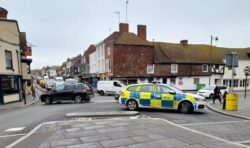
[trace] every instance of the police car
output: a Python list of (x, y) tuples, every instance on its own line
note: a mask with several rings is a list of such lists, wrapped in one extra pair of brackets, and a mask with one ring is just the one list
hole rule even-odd
[(163, 84), (153, 84), (150, 83), (146, 84), (139, 84), (129, 85), (122, 90), (120, 94), (119, 101), (120, 104), (126, 107), (131, 111), (136, 110), (140, 107), (151, 108), (161, 108), (177, 110), (181, 111), (183, 113), (187, 113), (191, 112), (195, 110), (200, 110), (204, 109), (206, 104), (205, 99), (205, 98), (199, 95), (195, 94), (193, 94), (185, 93), (175, 87), (171, 85)]

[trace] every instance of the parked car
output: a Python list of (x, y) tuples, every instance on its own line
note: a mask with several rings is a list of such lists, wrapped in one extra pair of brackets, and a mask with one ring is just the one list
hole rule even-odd
[(75, 83), (77, 84), (64, 85), (64, 89), (57, 89), (53, 88), (53, 89), (41, 95), (40, 98), (41, 102), (43, 102), (46, 104), (50, 104), (54, 102), (61, 101), (75, 101), (76, 103), (89, 102), (91, 98), (90, 97), (90, 88), (84, 84), (82, 83)]
[(47, 90), (51, 90), (53, 87), (55, 81), (52, 79), (48, 79), (47, 81), (46, 79), (45, 87)]
[(187, 113), (191, 112), (195, 110), (202, 110), (204, 109), (206, 104), (205, 99), (205, 98), (197, 94), (185, 93), (177, 88), (173, 86), (165, 84), (154, 84), (150, 83), (146, 84), (145, 83), (141, 84), (129, 85), (121, 91), (119, 99), (119, 103), (124, 106), (129, 110), (136, 110), (140, 107), (149, 108), (163, 108), (167, 109), (178, 110), (182, 112), (183, 113)]
[[(206, 85), (202, 90), (201, 88), (198, 92), (197, 90), (197, 94), (202, 96), (206, 98), (212, 99), (214, 96), (214, 90), (216, 86), (217, 85)], [(223, 96), (229, 92), (229, 90), (228, 86), (224, 85), (220, 85), (219, 87), (222, 95)]]
[(127, 85), (123, 83), (123, 82), (115, 80), (112, 80), (108, 81), (98, 81), (97, 86), (97, 93), (98, 93), (103, 96), (103, 95), (108, 94), (114, 95), (115, 94), (122, 90), (122, 89)]

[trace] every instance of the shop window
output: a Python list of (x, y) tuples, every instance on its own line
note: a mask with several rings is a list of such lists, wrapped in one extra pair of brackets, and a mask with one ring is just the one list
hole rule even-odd
[(6, 61), (6, 69), (13, 69), (13, 65), (12, 56), (12, 52), (11, 51), (7, 51), (6, 49), (5, 53)]
[(208, 72), (208, 64), (203, 64), (202, 67), (202, 72)]
[(2, 78), (1, 82), (2, 84), (2, 88), (4, 95), (14, 94), (19, 93), (18, 86), (18, 79), (16, 78)]
[(194, 78), (194, 80), (193, 84), (199, 84), (199, 80), (201, 79), (198, 78)]
[(176, 78), (170, 78), (170, 84), (172, 85), (176, 85)]

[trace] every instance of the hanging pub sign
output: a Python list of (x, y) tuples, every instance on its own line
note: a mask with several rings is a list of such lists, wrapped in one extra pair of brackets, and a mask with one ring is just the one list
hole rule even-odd
[(32, 56), (32, 51), (31, 47), (26, 47), (23, 51), (24, 56)]

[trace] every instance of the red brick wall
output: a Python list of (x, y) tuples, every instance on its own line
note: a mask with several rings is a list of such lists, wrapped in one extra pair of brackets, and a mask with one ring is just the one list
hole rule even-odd
[(139, 46), (119, 45), (113, 45), (113, 61), (112, 59), (113, 67), (113, 76), (116, 77), (143, 77), (148, 76), (147, 73), (147, 64), (152, 64), (153, 62), (153, 47), (151, 46)]
[[(208, 74), (208, 72), (202, 72), (202, 65), (196, 64), (197, 65), (183, 64), (178, 64), (178, 73), (175, 74), (171, 73), (171, 64), (155, 64), (155, 75), (153, 76), (207, 76)], [(190, 72), (191, 70), (191, 74)]]
[(85, 57), (87, 64), (89, 64), (89, 55), (96, 51), (96, 49), (94, 45), (91, 45), (87, 48), (89, 49), (86, 49), (83, 56)]

